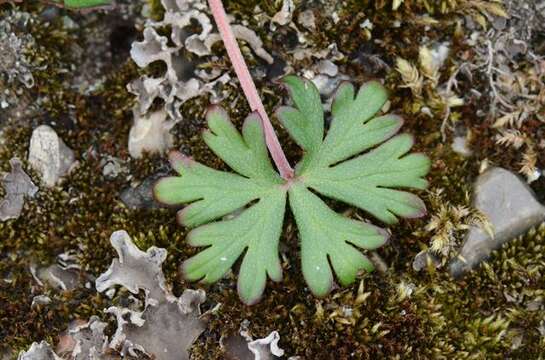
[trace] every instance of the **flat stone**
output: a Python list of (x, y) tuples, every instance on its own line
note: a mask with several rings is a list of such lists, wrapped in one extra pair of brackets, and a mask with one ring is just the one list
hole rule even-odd
[(493, 237), (480, 227), (472, 226), (469, 231), (463, 246), (458, 255), (449, 265), (450, 274), (457, 277), (474, 267), (490, 255), (493, 250), (497, 249), (510, 240), (522, 234), (545, 220), (545, 207), (537, 201), (532, 191), (523, 180), (516, 175), (502, 168), (491, 168), (479, 176), (474, 186), (474, 195), (473, 206), (486, 215), (493, 228)]
[(153, 187), (160, 176), (152, 175), (144, 180), (143, 182), (134, 187), (131, 186), (122, 190), (120, 194), (120, 199), (128, 208), (133, 209), (143, 209), (158, 208), (163, 206), (155, 201), (153, 194)]
[(62, 176), (66, 175), (71, 170), (75, 160), (74, 152), (69, 148), (50, 126), (46, 125), (41, 125), (34, 130), (30, 140), (29, 155), (28, 159), (30, 166), (40, 174), (42, 183), (48, 187), (52, 187), (56, 185)]

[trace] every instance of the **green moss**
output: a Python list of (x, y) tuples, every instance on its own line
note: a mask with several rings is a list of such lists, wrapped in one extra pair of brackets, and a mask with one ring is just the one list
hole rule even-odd
[[(106, 270), (115, 254), (108, 240), (112, 232), (119, 229), (127, 229), (142, 247), (154, 245), (167, 248), (169, 253), (165, 268), (168, 280), (176, 283), (178, 258), (187, 256), (180, 247), (185, 232), (175, 224), (174, 210), (127, 210), (119, 200), (119, 192), (129, 184), (121, 176), (114, 180), (104, 178), (97, 153), (128, 159), (127, 136), (132, 120), (131, 111), (135, 97), (127, 92), (126, 83), (138, 76), (135, 65), (129, 61), (109, 74), (101, 87), (91, 95), (81, 95), (69, 85), (76, 73), (68, 71), (78, 59), (69, 52), (75, 41), (75, 36), (62, 31), (59, 23), (47, 24), (38, 21), (32, 24), (30, 30), (38, 45), (28, 54), (37, 66), (47, 64), (47, 68), (33, 72), (36, 82), (35, 87), (22, 95), (35, 99), (40, 99), (41, 111), (29, 118), (13, 113), (3, 122), (5, 145), (0, 148), (0, 166), (3, 171), (9, 171), (8, 160), (14, 156), (26, 159), (31, 132), (34, 127), (43, 123), (51, 124), (67, 145), (75, 151), (79, 165), (57, 188), (47, 189), (41, 187), (37, 196), (27, 201), (23, 212), (18, 219), (0, 223), (0, 274), (5, 281), (0, 282), (0, 351), (10, 349), (17, 351), (28, 347), (32, 341), (46, 340), (56, 344), (58, 334), (66, 329), (70, 321), (76, 318), (86, 320), (92, 315), (102, 315), (107, 303), (104, 297), (82, 286), (73, 291), (60, 293), (48, 287), (43, 288), (37, 285), (30, 272), (30, 265), (46, 266), (55, 262), (57, 255), (68, 250), (79, 250), (81, 267), (86, 273), (97, 275)], [(141, 180), (165, 167), (165, 161), (157, 157), (145, 157), (139, 160), (129, 161), (127, 166), (134, 179)], [(31, 307), (33, 296), (46, 294), (53, 300), (50, 305)], [(40, 178), (25, 163), (25, 167), (37, 184)]]
[[(339, 359), (350, 358), (500, 359), (505, 357), (531, 359), (544, 355), (545, 343), (538, 330), (545, 313), (535, 305), (544, 295), (544, 225), (497, 251), (489, 262), (460, 281), (452, 280), (442, 268), (430, 273), (415, 273), (410, 263), (423, 246), (428, 245), (431, 234), (423, 230), (429, 219), (405, 221), (390, 229), (394, 235), (391, 244), (377, 251), (388, 266), (388, 272), (363, 275), (359, 285), (337, 290), (326, 299), (317, 299), (308, 292), (300, 271), (298, 241), (292, 220), (288, 218), (282, 242), (284, 277), (282, 284), (269, 284), (262, 302), (250, 308), (240, 304), (234, 274), (206, 288), (209, 300), (205, 306), (223, 305), (211, 318), (208, 329), (191, 350), (197, 359), (220, 359), (224, 356), (218, 344), (222, 336), (236, 333), (243, 319), (248, 319), (253, 337), (261, 337), (278, 329), (286, 354), (326, 360), (334, 352)], [(164, 266), (165, 275), (177, 294), (190, 285), (180, 278), (178, 264), (196, 251), (184, 242), (186, 230), (175, 223), (175, 209), (129, 210), (119, 201), (119, 192), (130, 184), (123, 176), (113, 180), (104, 178), (97, 153), (123, 158), (135, 182), (169, 168), (163, 155), (148, 156), (138, 160), (129, 159), (126, 146), (135, 99), (126, 89), (126, 83), (145, 72), (162, 72), (160, 67), (139, 70), (130, 60), (118, 67), (108, 68), (103, 85), (90, 95), (81, 95), (69, 86), (78, 70), (78, 59), (71, 47), (85, 38), (85, 30), (73, 33), (62, 31), (60, 23), (45, 24), (38, 21), (30, 30), (39, 45), (29, 53), (35, 64), (48, 64), (48, 68), (34, 72), (36, 87), (24, 95), (39, 100), (42, 111), (32, 118), (6, 120), (5, 145), (0, 150), (0, 170), (9, 171), (8, 161), (13, 155), (25, 159), (32, 128), (41, 123), (52, 123), (61, 137), (78, 154), (79, 166), (57, 189), (42, 189), (36, 198), (28, 201), (20, 218), (0, 223), (0, 276), (0, 304), (0, 350), (8, 347), (18, 350), (27, 348), (32, 341), (47, 340), (52, 344), (73, 318), (87, 319), (92, 315), (102, 316), (109, 299), (83, 287), (64, 293), (37, 286), (28, 269), (32, 261), (40, 265), (52, 264), (59, 253), (82, 247), (78, 257), (85, 272), (96, 276), (104, 271), (116, 255), (108, 240), (113, 231), (125, 228), (143, 251), (153, 245), (166, 248), (169, 254)], [(432, 199), (431, 191), (442, 189), (445, 200), (455, 205), (467, 205), (472, 182), (478, 173), (478, 160), (488, 158), (515, 169), (517, 158), (495, 148), (492, 133), (484, 126), (475, 128), (477, 104), (467, 104), (459, 110), (461, 121), (474, 130), (476, 157), (467, 159), (455, 154), (441, 137), (442, 113), (430, 117), (420, 111), (422, 106), (401, 84), (399, 76), (393, 69), (371, 72), (361, 55), (374, 54), (391, 67), (397, 55), (416, 62), (419, 37), (428, 36), (432, 41), (455, 36), (455, 17), (462, 2), (405, 0), (399, 10), (392, 13), (389, 1), (345, 1), (335, 6), (340, 18), (337, 24), (317, 10), (315, 14), (320, 27), (315, 33), (306, 32), (310, 48), (320, 50), (334, 42), (347, 57), (339, 63), (341, 70), (359, 83), (373, 77), (384, 78), (391, 93), (391, 107), (407, 119), (403, 130), (415, 134), (417, 150), (427, 153), (433, 161), (430, 192), (422, 192), (430, 214), (436, 214), (440, 207)], [(200, 136), (209, 99), (205, 96), (188, 101), (180, 108), (185, 120), (174, 128), (176, 147), (215, 168), (226, 168), (205, 145)], [(294, 30), (281, 26), (273, 33), (266, 28), (258, 28), (254, 13), (256, 1), (226, 1), (227, 10), (239, 19), (247, 20), (265, 42), (265, 48), (299, 70), (309, 66), (309, 60), (294, 61), (292, 51)], [(235, 124), (240, 125), (249, 110), (238, 88), (228, 86), (225, 104), (237, 103), (229, 110)], [(267, 78), (258, 82), (268, 112), (287, 97)], [(300, 157), (301, 151), (273, 119), (292, 163)], [(53, 300), (50, 305), (31, 307), (33, 296), (46, 293)], [(282, 1), (259, 3), (269, 17), (281, 8)], [(417, 18), (430, 13), (440, 22), (429, 29)], [(371, 38), (359, 25), (366, 19), (372, 20)], [(152, 16), (160, 16), (158, 1), (151, 1)], [(213, 64), (229, 70), (229, 62), (223, 57)], [(264, 64), (246, 51), (253, 68)], [(452, 54), (465, 50), (462, 43), (453, 43)], [(311, 5), (300, 3), (294, 17)], [(442, 81), (450, 76), (450, 67), (441, 74)], [(521, 344), (516, 350), (511, 347), (522, 335)], [(461, 90), (468, 91), (467, 84), (461, 83)]]
[(163, 17), (164, 13), (164, 9), (162, 5), (160, 0), (147, 0), (148, 5), (150, 9), (150, 18), (156, 21), (160, 21)]
[(239, 0), (237, 1), (229, 0), (224, 2), (224, 5), (227, 11), (231, 14), (240, 15), (245, 18), (251, 18), (255, 8), (258, 6), (270, 16), (273, 16), (276, 12), (280, 10), (282, 6), (282, 0), (266, 1), (267, 2), (252, 0)]
[[(540, 275), (545, 269), (542, 249), (545, 244), (545, 224), (494, 253), (489, 261), (460, 281), (455, 281), (442, 271), (434, 274), (415, 274), (408, 263), (403, 270), (391, 272), (385, 276), (374, 274), (363, 276), (359, 289), (341, 289), (321, 301), (296, 285), (302, 281), (295, 266), (288, 268), (284, 282), (271, 288), (261, 303), (251, 307), (241, 307), (234, 289), (225, 289), (219, 293), (215, 291), (209, 294), (213, 300), (222, 302), (222, 306), (209, 325), (212, 336), (205, 339), (205, 343), (193, 349), (198, 359), (205, 359), (209, 351), (216, 351), (216, 358), (222, 358), (216, 344), (221, 334), (237, 333), (241, 319), (250, 319), (250, 333), (262, 337), (274, 329), (282, 334), (281, 346), (290, 354), (327, 360), (332, 350), (341, 358), (374, 358), (383, 357), (457, 359), (502, 359), (508, 354), (514, 358), (537, 358), (545, 352), (544, 342), (538, 330), (544, 314), (543, 309), (527, 308), (534, 301), (542, 301), (545, 283)], [(413, 288), (411, 296), (402, 297), (400, 283)], [(512, 345), (518, 336), (522, 336), (522, 344), (514, 351)], [(506, 293), (514, 298), (521, 299), (521, 303), (511, 302), (505, 297)]]

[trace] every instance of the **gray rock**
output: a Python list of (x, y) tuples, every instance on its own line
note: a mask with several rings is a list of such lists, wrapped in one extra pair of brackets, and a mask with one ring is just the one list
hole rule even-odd
[(456, 136), (453, 140), (451, 147), (452, 147), (453, 151), (463, 156), (464, 157), (469, 157), (471, 156), (473, 152), (472, 151), (468, 146), (467, 142), (467, 138), (464, 136)]
[(147, 178), (141, 183), (135, 187), (129, 187), (125, 189), (121, 192), (120, 197), (121, 201), (129, 208), (134, 209), (140, 209), (157, 208), (163, 206), (156, 202), (153, 196), (153, 187), (156, 181), (160, 177), (156, 176), (152, 176)]
[(52, 187), (56, 185), (62, 176), (66, 175), (71, 169), (75, 161), (75, 157), (73, 151), (62, 141), (51, 127), (47, 125), (41, 125), (33, 131), (30, 142), (28, 162), (41, 176), (42, 183), (48, 187)]
[(502, 168), (491, 168), (479, 176), (474, 187), (474, 206), (487, 216), (493, 228), (494, 236), (487, 234), (485, 230), (475, 226), (471, 227), (459, 255), (449, 263), (449, 272), (456, 277), (473, 268), (481, 261), (488, 257), (493, 250), (498, 248), (508, 241), (524, 233), (532, 227), (537, 225), (545, 220), (545, 207), (537, 201), (531, 189), (516, 175)]
[(426, 250), (422, 250), (424, 251), (419, 252), (415, 257), (412, 264), (413, 269), (417, 272), (427, 268), (429, 263), (430, 264), (434, 267), (438, 267), (440, 264), (440, 259), (432, 253)]
[(169, 132), (176, 123), (169, 119), (167, 112), (163, 110), (159, 110), (150, 114), (142, 115), (137, 111), (134, 111), (134, 123), (129, 132), (128, 149), (132, 158), (140, 158), (144, 152), (155, 153), (160, 153), (166, 151), (173, 143), (173, 135)]

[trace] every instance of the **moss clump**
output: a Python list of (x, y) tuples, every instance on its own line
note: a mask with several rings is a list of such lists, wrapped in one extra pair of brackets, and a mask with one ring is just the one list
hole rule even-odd
[[(109, 240), (111, 233), (119, 229), (127, 229), (143, 248), (153, 245), (167, 248), (169, 256), (164, 267), (168, 280), (177, 284), (177, 266), (179, 258), (188, 256), (181, 245), (185, 233), (175, 223), (173, 210), (129, 210), (120, 203), (118, 197), (119, 191), (127, 184), (124, 179), (109, 180), (103, 177), (98, 158), (80, 159), (81, 164), (64, 182), (63, 186), (49, 190), (41, 188), (36, 198), (28, 201), (19, 219), (0, 223), (0, 273), (5, 280), (0, 286), (0, 327), (2, 331), (2, 346), (17, 349), (26, 348), (31, 341), (45, 339), (54, 344), (58, 333), (65, 330), (69, 322), (75, 318), (87, 319), (92, 315), (101, 315), (106, 305), (104, 297), (82, 286), (71, 292), (58, 293), (51, 289), (38, 287), (30, 272), (30, 266), (33, 262), (40, 266), (46, 266), (54, 262), (57, 255), (68, 250), (76, 251), (83, 270), (87, 273), (97, 275), (106, 269), (114, 255)], [(8, 141), (6, 148), (0, 152), (1, 164), (6, 164), (9, 157), (17, 155), (23, 158), (30, 134), (29, 129), (8, 130), (6, 134)], [(138, 162), (130, 163), (129, 170), (135, 174), (146, 176), (160, 166), (160, 162), (151, 163), (148, 158)], [(51, 305), (31, 307), (33, 297), (44, 293), (52, 299)]]
[(545, 343), (539, 331), (545, 313), (542, 302), (545, 284), (541, 275), (545, 269), (542, 250), (545, 245), (545, 223), (494, 253), (489, 261), (460, 281), (455, 281), (443, 272), (417, 274), (412, 271), (408, 263), (404, 269), (392, 271), (385, 276), (374, 274), (365, 275), (358, 286), (351, 289), (341, 289), (324, 299), (317, 299), (296, 285), (302, 280), (294, 266), (288, 269), (284, 283), (273, 286), (261, 303), (251, 307), (241, 307), (234, 289), (228, 288), (210, 293), (213, 300), (222, 302), (222, 306), (209, 325), (210, 333), (204, 344), (194, 347), (194, 355), (200, 359), (210, 358), (210, 350), (215, 353), (214, 358), (222, 358), (221, 350), (217, 346), (220, 334), (237, 333), (241, 319), (250, 319), (250, 333), (262, 336), (276, 329), (282, 334), (281, 345), (288, 353), (319, 359), (328, 359), (333, 351), (340, 358), (374, 359), (380, 357), (459, 359), (537, 358), (545, 354)]
[(165, 11), (162, 5), (160, 0), (147, 0), (147, 3), (149, 7), (150, 13), (150, 18), (156, 21), (158, 21), (162, 19)]
[[(119, 200), (119, 192), (130, 184), (121, 176), (113, 180), (102, 176), (101, 159), (107, 155), (127, 159), (127, 138), (132, 119), (130, 114), (135, 98), (126, 91), (126, 83), (138, 76), (136, 66), (130, 61), (108, 70), (101, 87), (89, 94), (80, 94), (72, 84), (79, 72), (66, 69), (76, 69), (76, 63), (83, 63), (71, 50), (75, 40), (85, 41), (84, 32), (77, 34), (66, 32), (59, 21), (45, 23), (35, 17), (29, 29), (37, 44), (29, 55), (34, 63), (40, 65), (47, 64), (47, 68), (33, 73), (37, 84), (21, 95), (40, 105), (24, 113), (8, 112), (2, 122), (4, 143), (0, 148), (0, 169), (9, 171), (8, 161), (13, 155), (25, 160), (32, 129), (43, 123), (52, 125), (59, 135), (76, 154), (79, 165), (58, 187), (51, 189), (41, 187), (37, 196), (27, 201), (23, 212), (18, 219), (0, 223), (0, 273), (3, 280), (0, 284), (0, 352), (27, 349), (31, 342), (45, 340), (56, 344), (58, 334), (66, 329), (71, 320), (78, 319), (86, 320), (92, 315), (102, 315), (107, 304), (106, 299), (95, 291), (84, 287), (85, 277), (77, 289), (61, 293), (47, 286), (39, 287), (30, 272), (30, 265), (45, 266), (55, 263), (57, 255), (69, 250), (76, 251), (83, 272), (96, 276), (106, 269), (115, 255), (108, 240), (112, 232), (119, 229), (127, 229), (142, 247), (154, 245), (168, 249), (169, 256), (164, 267), (169, 281), (178, 284), (177, 277), (178, 258), (187, 256), (180, 247), (185, 232), (175, 224), (174, 210), (128, 210)], [(148, 157), (125, 162), (133, 180), (142, 180), (167, 166), (159, 157)], [(30, 306), (35, 295), (48, 295), (52, 302), (47, 305)], [(25, 165), (26, 169), (38, 184), (40, 178)]]

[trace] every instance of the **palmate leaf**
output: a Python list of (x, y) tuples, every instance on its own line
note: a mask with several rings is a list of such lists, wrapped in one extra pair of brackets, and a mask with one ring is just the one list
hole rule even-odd
[(278, 242), (281, 232), (286, 200), (286, 191), (281, 180), (272, 167), (268, 157), (260, 120), (257, 115), (252, 114), (245, 120), (241, 136), (222, 109), (214, 108), (206, 115), (210, 131), (204, 134), (205, 143), (232, 168), (243, 176), (212, 169), (174, 152), (170, 156), (172, 166), (181, 175), (177, 177), (167, 177), (159, 180), (153, 189), (156, 199), (167, 204), (192, 203), (177, 213), (179, 222), (187, 227), (194, 227), (222, 217), (240, 209), (254, 200), (259, 202), (242, 211), (236, 218), (211, 223), (192, 230), (188, 236), (189, 243), (195, 246), (209, 246), (205, 250), (183, 263), (184, 275), (191, 280), (202, 280), (208, 283), (215, 282), (225, 274), (246, 249), (246, 254), (239, 273), (238, 287), (241, 298), (248, 304), (256, 302), (264, 290), (267, 274), (273, 281), (281, 281), (282, 275), (278, 253)]
[[(270, 163), (259, 118), (253, 114), (246, 119), (241, 135), (231, 123), (223, 110), (215, 108), (207, 114), (209, 129), (203, 136), (207, 145), (239, 175), (215, 170), (178, 155), (171, 156), (171, 162), (181, 176), (164, 178), (155, 187), (156, 198), (168, 204), (191, 203), (178, 213), (179, 222), (190, 227), (200, 226), (189, 233), (188, 240), (191, 245), (207, 248), (183, 264), (185, 276), (190, 280), (217, 281), (231, 268), (236, 260), (244, 253), (238, 279), (238, 290), (243, 301), (249, 304), (256, 302), (264, 290), (267, 276), (276, 282), (282, 279), (278, 250), (287, 196), (298, 228), (301, 244), (302, 271), (311, 291), (318, 296), (324, 296), (331, 290), (335, 274), (342, 286), (352, 283), (360, 271), (374, 269), (372, 264), (360, 249), (374, 249), (385, 243), (388, 234), (384, 229), (340, 215), (331, 210), (316, 193), (350, 204), (387, 223), (395, 223), (398, 217), (417, 217), (425, 214), (425, 206), (418, 197), (399, 188), (424, 189), (428, 184), (424, 178), (429, 168), (429, 159), (421, 154), (407, 154), (414, 143), (409, 135), (395, 135), (402, 125), (402, 119), (395, 115), (375, 116), (387, 100), (387, 92), (378, 82), (370, 82), (362, 86), (357, 94), (351, 84), (343, 84), (338, 90), (332, 106), (333, 121), (324, 139), (324, 114), (318, 90), (308, 81), (289, 75), (284, 81), (296, 107), (279, 107), (277, 116), (293, 138), (306, 152), (297, 167), (294, 179), (282, 180)], [(239, 209), (239, 214), (215, 222), (207, 223), (233, 213)]]

